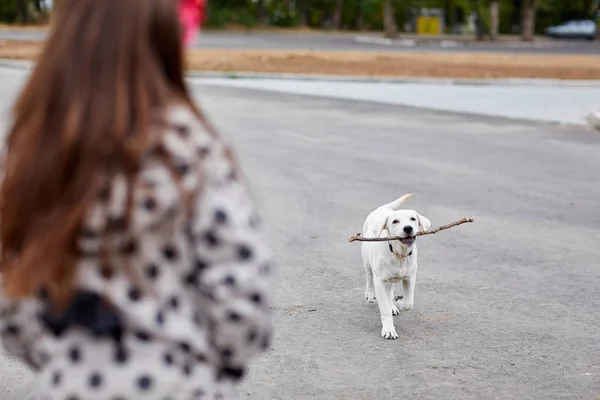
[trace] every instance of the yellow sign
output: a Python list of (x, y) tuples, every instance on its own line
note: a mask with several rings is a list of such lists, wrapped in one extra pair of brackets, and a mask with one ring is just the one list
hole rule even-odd
[(427, 16), (419, 16), (417, 19), (417, 35), (441, 35), (441, 22), (439, 17)]

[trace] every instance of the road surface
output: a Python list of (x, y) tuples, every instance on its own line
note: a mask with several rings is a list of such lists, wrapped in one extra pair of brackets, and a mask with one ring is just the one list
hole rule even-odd
[[(512, 122), (498, 118), (463, 116), (362, 102), (325, 99), (195, 84), (194, 91), (229, 141), (233, 143), (254, 190), (265, 221), (266, 233), (278, 263), (278, 292), (276, 306), (276, 336), (273, 349), (254, 363), (240, 398), (263, 400), (340, 399), (362, 400), (423, 399), (596, 399), (600, 394), (600, 246), (600, 214), (597, 207), (600, 196), (600, 135), (584, 129)], [(364, 279), (358, 244), (349, 244), (346, 238), (359, 231), (365, 217), (373, 208), (409, 192), (417, 192), (407, 205), (430, 218), (435, 226), (468, 216), (477, 222), (419, 240), (420, 260), (415, 309), (396, 318), (399, 341), (381, 340), (378, 308), (364, 301)], [(31, 376), (5, 358), (0, 360), (0, 400), (22, 400), (31, 389)], [(1, 108), (7, 108), (22, 77), (19, 72), (0, 70)]]
[[(335, 50), (352, 51), (401, 52), (413, 51), (426, 52), (490, 52), (513, 53), (536, 53), (591, 54), (596, 55), (600, 54), (600, 43), (583, 41), (544, 41), (533, 43), (507, 42), (497, 43), (477, 43), (465, 41), (437, 41), (413, 43), (409, 40), (398, 40), (391, 46), (376, 44), (366, 44), (356, 39), (361, 37), (357, 34), (275, 33), (256, 32), (248, 33), (223, 32), (202, 32), (202, 39), (198, 43), (197, 48), (257, 49), (314, 50), (331, 51)], [(35, 41), (44, 39), (46, 32), (39, 30), (0, 30), (0, 39), (22, 40)], [(377, 35), (369, 35), (365, 38), (381, 38)]]

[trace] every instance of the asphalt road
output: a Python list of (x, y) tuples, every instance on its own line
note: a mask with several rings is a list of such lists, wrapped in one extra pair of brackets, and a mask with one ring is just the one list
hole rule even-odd
[[(254, 190), (266, 224), (266, 233), (278, 262), (278, 292), (276, 308), (276, 336), (273, 349), (254, 363), (242, 390), (242, 398), (262, 400), (333, 399), (369, 400), (416, 399), (596, 399), (600, 394), (600, 246), (600, 214), (597, 207), (600, 196), (600, 136), (583, 129), (511, 122), (503, 119), (448, 114), (368, 103), (296, 96), (240, 89), (196, 85), (193, 90), (228, 140), (233, 143)], [(358, 244), (349, 244), (346, 238), (359, 231), (364, 219), (373, 208), (409, 192), (417, 193), (407, 204), (431, 219), (434, 227), (467, 216), (477, 222), (419, 240), (420, 260), (415, 309), (395, 318), (400, 340), (388, 341), (379, 338), (380, 324), (377, 308), (364, 301), (364, 278)], [(30, 376), (7, 359), (0, 359), (0, 400), (22, 400), (31, 386)], [(7, 108), (20, 80), (20, 73), (0, 70), (0, 107)]]
[[(217, 32), (204, 32), (197, 46), (199, 48), (261, 49), (312, 50), (318, 50), (331, 51), (335, 50), (354, 51), (401, 52), (415, 51), (424, 52), (489, 52), (514, 53), (600, 54), (600, 43), (583, 41), (547, 41), (532, 43), (513, 42), (509, 43), (486, 43), (438, 41), (411, 43), (410, 41), (397, 40), (394, 45), (368, 44), (356, 42), (356, 34), (316, 34), (294, 33), (282, 34), (257, 32), (249, 33)], [(44, 31), (28, 30), (0, 30), (0, 39), (22, 40), (35, 41), (44, 39), (45, 35)], [(372, 35), (370, 37), (380, 38)]]

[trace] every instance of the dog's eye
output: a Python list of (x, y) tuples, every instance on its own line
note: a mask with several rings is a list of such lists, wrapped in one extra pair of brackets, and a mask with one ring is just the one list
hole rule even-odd
[(392, 223), (392, 224), (396, 224), (400, 222), (398, 220), (394, 220)]
[(411, 221), (415, 221), (418, 220), (414, 217), (411, 217), (410, 219)]

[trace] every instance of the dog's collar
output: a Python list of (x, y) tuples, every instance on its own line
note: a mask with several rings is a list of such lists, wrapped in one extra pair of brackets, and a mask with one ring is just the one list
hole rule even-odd
[(394, 249), (391, 242), (388, 242), (388, 244), (390, 252), (391, 252), (399, 258), (408, 257), (412, 256), (413, 252), (412, 249), (407, 255), (403, 256), (398, 254)]

